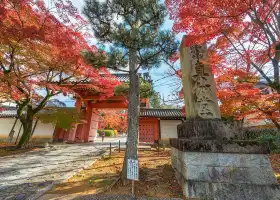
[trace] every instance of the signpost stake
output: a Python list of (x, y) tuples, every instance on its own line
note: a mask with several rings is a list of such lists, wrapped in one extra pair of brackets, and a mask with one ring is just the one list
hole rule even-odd
[(111, 141), (110, 143), (110, 159), (111, 157)]
[(132, 194), (134, 197), (135, 193), (134, 188), (135, 190), (134, 184), (134, 180), (132, 180)]
[(119, 154), (120, 152), (120, 139), (119, 141)]

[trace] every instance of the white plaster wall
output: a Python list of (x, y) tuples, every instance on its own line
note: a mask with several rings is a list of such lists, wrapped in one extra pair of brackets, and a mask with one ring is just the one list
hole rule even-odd
[[(54, 130), (56, 128), (51, 124), (44, 124), (39, 121), (35, 130), (34, 135), (33, 133), (33, 138), (40, 139), (40, 138), (47, 139), (52, 139)], [(0, 139), (3, 140), (3, 139), (7, 139), (13, 125), (15, 121), (15, 118), (0, 118)], [(17, 135), (21, 124), (19, 120), (18, 120), (14, 129), (15, 130), (14, 137), (14, 139)], [(22, 133), (22, 129), (20, 134), (21, 135)], [(34, 122), (35, 124), (35, 121)]]
[(161, 137), (161, 140), (168, 140), (170, 138), (175, 138), (179, 137), (177, 135), (177, 125), (182, 123), (181, 120), (160, 120)]

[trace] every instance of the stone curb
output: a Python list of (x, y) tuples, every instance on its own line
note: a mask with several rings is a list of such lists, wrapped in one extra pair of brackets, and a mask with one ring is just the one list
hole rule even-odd
[[(137, 197), (130, 195), (103, 195), (97, 194), (99, 195), (92, 194), (94, 195), (89, 195), (79, 198), (81, 200), (114, 200), (183, 200), (182, 198), (178, 198), (158, 197)], [(188, 200), (200, 200), (198, 199), (194, 199), (192, 198)], [(76, 197), (75, 199), (77, 199)]]
[[(62, 175), (62, 179), (54, 182), (52, 184), (41, 190), (36, 193), (28, 198), (28, 200), (35, 200), (39, 198), (45, 194), (50, 190), (56, 186), (57, 185), (64, 182), (65, 181), (69, 179), (73, 176), (77, 174), (83, 170), (87, 168), (93, 164), (100, 158), (105, 155), (108, 155), (109, 153), (109, 149), (103, 149), (105, 150), (101, 150), (101, 154), (97, 156), (97, 158), (92, 161), (88, 161), (84, 166), (79, 169), (74, 170), (68, 173), (63, 176)], [(116, 148), (112, 148), (113, 151)], [(106, 151), (104, 152), (102, 154), (102, 151)]]

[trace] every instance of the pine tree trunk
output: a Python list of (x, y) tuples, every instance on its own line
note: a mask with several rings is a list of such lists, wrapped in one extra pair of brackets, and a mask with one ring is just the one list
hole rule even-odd
[(123, 161), (122, 177), (121, 177), (123, 184), (127, 184), (127, 159), (129, 158), (134, 159), (138, 159), (138, 152), (139, 120), (139, 95), (140, 97), (139, 90), (139, 79), (138, 75), (136, 71), (137, 65), (137, 56), (136, 51), (131, 50), (129, 53), (129, 74), (130, 78), (129, 87), (129, 95), (128, 116), (128, 127), (127, 144), (124, 162)]
[(30, 105), (27, 110), (26, 116), (20, 116), (20, 119), (23, 126), (23, 133), (19, 142), (17, 146), (17, 148), (21, 148), (27, 145), (31, 137), (33, 124), (33, 120), (34, 114)]

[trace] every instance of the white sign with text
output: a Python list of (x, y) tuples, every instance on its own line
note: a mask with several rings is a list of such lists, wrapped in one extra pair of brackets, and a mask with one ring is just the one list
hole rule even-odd
[(138, 160), (132, 159), (128, 159), (127, 172), (127, 179), (134, 180), (139, 180), (139, 173)]

